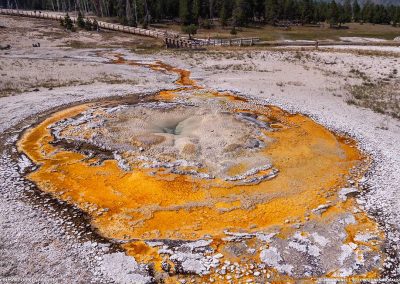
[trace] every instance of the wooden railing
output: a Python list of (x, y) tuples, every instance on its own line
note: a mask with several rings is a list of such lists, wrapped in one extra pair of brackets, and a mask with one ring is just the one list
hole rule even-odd
[(258, 38), (234, 38), (232, 39), (219, 39), (199, 40), (201, 45), (221, 46), (251, 46), (259, 42), (261, 40)]

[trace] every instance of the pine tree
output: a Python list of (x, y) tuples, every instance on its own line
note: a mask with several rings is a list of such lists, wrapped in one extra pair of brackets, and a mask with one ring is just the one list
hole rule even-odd
[(310, 0), (302, 0), (301, 19), (303, 24), (311, 23), (312, 22), (314, 13), (313, 8), (313, 2)]
[(64, 27), (68, 30), (69, 30), (73, 31), (74, 29), (73, 21), (71, 19), (68, 13), (67, 13), (64, 18)]
[(266, 0), (265, 10), (265, 14), (266, 20), (268, 23), (275, 24), (276, 22), (279, 18), (279, 9), (277, 0)]
[(394, 21), (396, 24), (397, 25), (395, 26), (400, 25), (400, 7), (397, 7), (396, 10), (396, 14), (394, 20)]
[(338, 3), (337, 5), (338, 9), (338, 17), (339, 29), (342, 25), (342, 24), (347, 22), (347, 18), (344, 6), (342, 4)]
[(254, 13), (255, 17), (259, 20), (263, 19), (265, 16), (265, 0), (254, 0)]
[(389, 13), (386, 7), (382, 5), (375, 5), (375, 7), (373, 23), (378, 24), (390, 24), (391, 20), (390, 19)]
[(228, 22), (229, 16), (229, 0), (222, 0), (222, 3), (220, 15), (220, 21), (222, 26), (226, 26)]
[(94, 31), (99, 31), (99, 27), (98, 22), (96, 19), (94, 19), (92, 25)]
[(298, 11), (298, 8), (295, 1), (293, 0), (285, 0), (283, 3), (283, 12), (282, 19), (285, 20), (294, 20), (296, 17), (296, 11)]
[(93, 25), (91, 20), (90, 19), (86, 19), (85, 24), (85, 29), (89, 31), (91, 31), (93, 29)]
[(78, 14), (77, 20), (77, 24), (79, 28), (85, 28), (85, 21), (83, 15), (81, 11), (79, 11)]
[(362, 17), (362, 21), (364, 22), (368, 22), (373, 23), (374, 19), (374, 15), (375, 5), (373, 4), (368, 0), (364, 5), (362, 9), (361, 15)]
[(361, 9), (359, 4), (357, 0), (354, 0), (353, 7), (353, 18), (355, 22), (359, 22), (361, 19)]
[(116, 3), (116, 10), (119, 21), (123, 24), (127, 24), (126, 14), (125, 10), (126, 10), (125, 4), (126, 0), (117, 0)]
[[(227, 25), (231, 19), (235, 25), (246, 25), (254, 21), (265, 21), (273, 24), (280, 20), (299, 21), (307, 23), (327, 21), (334, 25), (353, 20), (357, 22), (363, 21), (379, 24), (391, 24), (395, 26), (399, 23), (399, 13), (400, 0), (392, 1), (393, 6), (381, 5), (375, 0), (335, 0), (337, 13), (331, 13), (333, 5), (331, 0), (13, 0), (3, 4), (8, 8), (12, 8), (46, 10), (65, 12), (76, 10), (81, 11), (82, 15), (92, 12), (99, 16), (116, 17), (120, 23), (131, 25), (142, 23), (145, 27), (151, 22), (167, 19), (172, 20), (179, 17), (184, 25), (198, 24), (200, 19), (210, 19), (219, 14), (222, 25)], [(76, 26), (82, 26), (81, 19)], [(206, 24), (207, 20), (202, 22)]]
[(199, 19), (201, 16), (202, 1), (200, 0), (193, 0), (192, 5), (192, 15), (193, 21), (196, 25), (197, 24), (199, 23)]
[(241, 12), (240, 8), (236, 3), (232, 13), (232, 25), (235, 30), (235, 27), (240, 26), (241, 24), (240, 20), (242, 12)]
[(353, 17), (353, 11), (351, 3), (351, 0), (346, 0), (344, 1), (343, 10), (344, 8), (343, 22), (351, 22)]
[(129, 26), (133, 26), (134, 24), (133, 15), (131, 7), (131, 2), (130, 0), (126, 0), (125, 7), (125, 16), (127, 23)]
[(237, 0), (236, 2), (236, 6), (233, 12), (234, 22), (235, 22), (235, 26), (246, 26), (251, 19), (252, 15), (252, 11), (251, 2), (253, 1), (247, 0)]
[(338, 24), (339, 20), (339, 9), (337, 3), (334, 1), (336, 0), (332, 0), (329, 6), (329, 15), (328, 20), (330, 24), (331, 28), (332, 27)]
[(197, 26), (193, 24), (189, 24), (191, 25), (182, 26), (182, 30), (183, 32), (188, 34), (189, 35), (189, 39), (191, 39), (193, 35), (197, 33)]
[(189, 1), (187, 0), (180, 0), (179, 3), (179, 16), (181, 20), (184, 25), (189, 25), (191, 22), (191, 18), (189, 6)]

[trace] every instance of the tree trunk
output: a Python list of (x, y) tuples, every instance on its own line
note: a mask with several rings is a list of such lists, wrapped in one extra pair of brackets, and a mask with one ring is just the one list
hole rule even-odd
[(213, 13), (213, 2), (214, 2), (213, 0), (209, 0), (209, 13), (210, 13), (209, 17), (212, 23)]
[(149, 19), (150, 21), (149, 17), (150, 19), (150, 14), (148, 9), (147, 0), (144, 0), (145, 8), (145, 19), (146, 25), (149, 24)]
[(135, 21), (135, 25), (137, 28), (138, 22), (137, 9), (137, 5), (136, 0), (133, 0), (134, 9)]
[(132, 24), (132, 12), (131, 7), (130, 0), (126, 0), (126, 18), (129, 26), (130, 25)]
[(55, 11), (54, 1), (52, 0), (51, 0), (52, 10)]

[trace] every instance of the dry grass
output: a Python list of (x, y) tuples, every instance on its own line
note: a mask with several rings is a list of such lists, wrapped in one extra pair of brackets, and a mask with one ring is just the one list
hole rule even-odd
[(2, 88), (4, 89), (0, 89), (0, 98), (2, 97), (6, 97), (11, 95), (21, 93), (22, 91), (21, 89), (13, 88)]
[(104, 74), (103, 76), (87, 81), (70, 80), (61, 82), (57, 80), (48, 80), (44, 82), (36, 82), (38, 83), (33, 85), (25, 86), (25, 89), (22, 89), (9, 84), (5, 84), (0, 90), (0, 97), (4, 97), (11, 96), (24, 92), (34, 92), (39, 91), (44, 89), (51, 90), (57, 88), (76, 86), (80, 86), (89, 85), (97, 83), (103, 83), (112, 85), (119, 84), (129, 84), (134, 85), (138, 84), (138, 81), (134, 79), (124, 79), (114, 75), (110, 75)]
[(361, 85), (349, 86), (348, 88), (350, 97), (347, 99), (347, 103), (352, 104), (363, 107), (369, 108), (376, 112), (389, 115), (395, 118), (400, 119), (400, 84), (398, 83), (382, 82), (378, 84), (369, 83), (365, 83)]
[(121, 47), (131, 49), (135, 51), (144, 51), (147, 53), (153, 53), (163, 48), (164, 44), (159, 40), (148, 38), (144, 38), (133, 36), (134, 35), (123, 34), (124, 37), (129, 39), (131, 36), (132, 40), (131, 41), (127, 40), (123, 41), (119, 40), (120, 34), (114, 38), (108, 33), (104, 33), (106, 34), (102, 34), (102, 39), (95, 42), (91, 41), (79, 40), (70, 40), (61, 46), (66, 46), (72, 48), (78, 49), (93, 48), (110, 48)]
[[(326, 25), (319, 27), (304, 26), (292, 27), (288, 29), (281, 28), (268, 25), (264, 26), (243, 28), (237, 29), (238, 33), (235, 35), (230, 35), (230, 27), (222, 28), (224, 27), (216, 26), (211, 29), (199, 29), (197, 36), (199, 37), (226, 38), (251, 37), (258, 37), (262, 40), (268, 41), (277, 40), (319, 40), (328, 39), (337, 40), (341, 37), (371, 37), (391, 40), (400, 35), (400, 28), (393, 27), (389, 25), (378, 25), (366, 24), (362, 25), (355, 23), (350, 23), (348, 29), (336, 30), (338, 29), (331, 29)], [(174, 24), (157, 24), (153, 27), (181, 32), (181, 26)]]

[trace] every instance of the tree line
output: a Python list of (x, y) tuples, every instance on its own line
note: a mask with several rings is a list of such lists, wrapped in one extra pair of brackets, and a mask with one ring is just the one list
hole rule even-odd
[(206, 28), (211, 28), (217, 17), (222, 26), (230, 25), (234, 27), (243, 26), (255, 23), (268, 23), (273, 25), (298, 24), (315, 24), (328, 21), (332, 26), (336, 26), (353, 21), (363, 23), (400, 25), (400, 6), (375, 4), (369, 1), (360, 6), (358, 0), (331, 0), (327, 1), (317, 0), (3, 0), (3, 7), (25, 9), (64, 11), (80, 11), (84, 13), (92, 12), (101, 17), (117, 17), (120, 22), (127, 25), (136, 26), (141, 25), (147, 27), (148, 24), (163, 21), (175, 21), (185, 25), (194, 25)]

